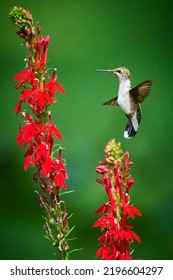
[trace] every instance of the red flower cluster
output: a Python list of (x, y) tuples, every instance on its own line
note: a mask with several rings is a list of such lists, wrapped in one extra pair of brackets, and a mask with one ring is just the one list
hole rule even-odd
[[(42, 191), (36, 191), (39, 198), (40, 205), (44, 213), (46, 237), (51, 241), (53, 246), (56, 246), (60, 259), (68, 259), (70, 249), (68, 236), (74, 227), (70, 228), (68, 224), (69, 217), (67, 211), (66, 203), (61, 198), (62, 189), (66, 189), (66, 179), (68, 179), (65, 162), (62, 158), (62, 149), (59, 144), (59, 148), (55, 151), (55, 139), (62, 140), (62, 135), (56, 126), (52, 122), (52, 117), (48, 107), (56, 101), (56, 92), (64, 93), (64, 89), (57, 81), (56, 68), (53, 72), (51, 77), (46, 69), (47, 56), (50, 36), (43, 37), (41, 33), (41, 26), (35, 27), (31, 13), (27, 10), (21, 7), (14, 6), (10, 11), (9, 16), (11, 20), (19, 29), (17, 33), (23, 40), (29, 52), (29, 57), (25, 59), (26, 63), (25, 70), (16, 75), (14, 80), (17, 81), (16, 90), (21, 88), (20, 99), (15, 108), (16, 115), (22, 111), (22, 123), (17, 138), (17, 143), (27, 150), (25, 154), (24, 168), (25, 170), (30, 166), (35, 166), (37, 170), (33, 177), (35, 181), (39, 181)], [(23, 110), (23, 105), (26, 105), (27, 110)]]
[(106, 162), (100, 162), (100, 166), (96, 167), (96, 172), (102, 175), (102, 179), (97, 179), (97, 182), (103, 185), (108, 196), (109, 200), (100, 207), (95, 214), (102, 213), (102, 216), (95, 222), (94, 227), (99, 226), (101, 231), (101, 232), (105, 231), (103, 235), (98, 239), (100, 248), (96, 253), (96, 257), (101, 256), (103, 260), (121, 260), (126, 259), (131, 260), (130, 245), (134, 240), (141, 242), (139, 237), (132, 229), (134, 227), (126, 223), (129, 216), (134, 219), (135, 215), (141, 215), (141, 212), (135, 207), (130, 204), (130, 197), (129, 192), (135, 180), (131, 177), (129, 172), (130, 170), (129, 166), (133, 164), (132, 162), (129, 162), (129, 155), (127, 152), (123, 154), (120, 143), (116, 143), (115, 140), (111, 140), (107, 145), (105, 150), (105, 154)]
[[(23, 122), (23, 126), (21, 127), (17, 137), (17, 141), (18, 145), (23, 145), (24, 148), (28, 147), (27, 151), (25, 154), (24, 169), (26, 170), (29, 165), (36, 166), (38, 171), (37, 174), (41, 180), (42, 186), (48, 188), (49, 192), (53, 192), (53, 188), (66, 188), (66, 179), (68, 178), (64, 162), (61, 157), (61, 148), (59, 149), (58, 156), (54, 157), (53, 149), (54, 147), (55, 138), (62, 139), (62, 135), (56, 126), (52, 122), (51, 112), (47, 112), (48, 106), (56, 101), (56, 92), (57, 90), (64, 94), (64, 89), (57, 81), (56, 68), (51, 77), (46, 69), (46, 67), (48, 48), (50, 40), (50, 36), (43, 37), (41, 33), (41, 27), (33, 28), (33, 24), (32, 15), (24, 9), (16, 8), (16, 12), (18, 20), (14, 22), (20, 29), (18, 35), (24, 39), (25, 44), (29, 51), (29, 56), (26, 60), (26, 69), (15, 76), (13, 80), (18, 81), (15, 89), (23, 88), (20, 95), (20, 100), (14, 109), (17, 114), (22, 110), (23, 103), (27, 103), (32, 113), (24, 111), (22, 112)], [(19, 14), (21, 10), (22, 15)]]
[[(46, 111), (47, 107), (49, 104), (53, 104), (56, 100), (56, 89), (57, 89), (62, 93), (64, 93), (64, 90), (60, 84), (56, 81), (57, 77), (56, 73), (56, 69), (55, 69), (51, 78), (50, 77), (47, 71), (45, 73), (49, 78), (50, 80), (46, 83), (43, 77), (42, 73), (39, 80), (37, 72), (35, 74), (35, 69), (30, 64), (28, 59), (26, 64), (28, 68), (28, 69), (21, 72), (14, 77), (14, 80), (18, 80), (18, 84), (15, 89), (21, 88), (19, 87), (24, 86), (25, 88), (21, 93), (20, 97), (21, 101), (17, 104), (15, 108), (15, 112), (17, 113), (22, 110), (21, 109), (22, 103), (24, 103), (28, 102), (29, 105), (34, 114), (38, 116), (44, 112)], [(31, 89), (26, 88), (25, 85), (28, 81), (31, 86)], [(40, 62), (40, 71), (42, 71), (42, 66), (43, 68), (42, 62)]]

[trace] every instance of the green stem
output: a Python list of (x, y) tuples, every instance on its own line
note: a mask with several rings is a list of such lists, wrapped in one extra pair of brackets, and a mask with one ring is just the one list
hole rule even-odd
[(116, 212), (117, 223), (118, 231), (120, 231), (120, 227), (121, 215), (122, 213), (120, 204), (121, 200), (120, 195), (118, 192), (116, 195), (116, 200), (115, 198), (117, 205), (118, 203), (118, 206)]

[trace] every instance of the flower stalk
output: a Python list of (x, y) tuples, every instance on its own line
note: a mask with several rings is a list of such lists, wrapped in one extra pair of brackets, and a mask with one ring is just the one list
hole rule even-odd
[[(29, 166), (36, 167), (36, 172), (33, 177), (36, 183), (38, 180), (41, 187), (41, 191), (36, 191), (39, 199), (40, 205), (45, 214), (45, 227), (46, 236), (52, 243), (52, 245), (57, 247), (60, 259), (69, 259), (69, 252), (68, 236), (71, 230), (68, 223), (69, 219), (65, 202), (61, 198), (62, 189), (66, 189), (66, 181), (68, 177), (66, 169), (66, 163), (62, 156), (62, 149), (60, 144), (55, 152), (57, 145), (54, 141), (62, 139), (62, 134), (53, 122), (51, 112), (47, 109), (56, 102), (56, 95), (57, 91), (63, 94), (64, 90), (57, 80), (57, 69), (54, 69), (52, 76), (46, 69), (47, 57), (50, 40), (50, 35), (44, 37), (41, 33), (41, 26), (35, 26), (31, 13), (27, 10), (20, 7), (14, 6), (10, 11), (9, 16), (11, 20), (19, 29), (17, 33), (24, 41), (25, 46), (28, 49), (29, 55), (25, 60), (26, 65), (24, 70), (15, 76), (13, 80), (17, 81), (16, 90), (21, 89), (19, 100), (14, 110), (16, 114), (21, 113), (22, 119), (22, 123), (17, 136), (17, 144), (22, 145), (26, 152), (24, 156), (25, 160), (23, 166), (25, 171)], [(26, 105), (27, 110), (22, 107)]]
[(134, 219), (135, 215), (141, 215), (141, 212), (137, 208), (130, 204), (130, 195), (129, 193), (134, 181), (130, 174), (130, 167), (133, 163), (129, 159), (129, 152), (123, 153), (120, 142), (116, 143), (114, 139), (109, 141), (105, 149), (105, 161), (100, 162), (100, 165), (96, 168), (96, 172), (102, 176), (102, 179), (98, 179), (96, 180), (99, 184), (103, 185), (108, 197), (108, 201), (102, 205), (99, 209), (96, 210), (96, 214), (102, 213), (101, 217), (95, 222), (94, 227), (100, 227), (100, 231), (104, 233), (98, 239), (100, 247), (96, 253), (97, 258), (99, 255), (104, 260), (120, 260), (125, 259), (129, 260), (132, 259), (131, 254), (131, 245), (134, 241), (141, 242), (139, 237), (132, 229), (134, 227), (128, 224), (128, 217)]

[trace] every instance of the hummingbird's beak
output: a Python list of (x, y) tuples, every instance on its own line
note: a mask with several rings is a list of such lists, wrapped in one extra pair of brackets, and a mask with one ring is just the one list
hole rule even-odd
[(112, 72), (112, 70), (102, 69), (96, 69), (97, 72)]

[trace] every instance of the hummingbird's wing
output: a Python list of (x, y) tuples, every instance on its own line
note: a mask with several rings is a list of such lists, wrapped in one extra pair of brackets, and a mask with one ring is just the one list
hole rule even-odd
[(103, 103), (103, 105), (107, 105), (118, 106), (119, 105), (117, 101), (118, 96), (117, 98), (116, 96), (115, 98), (113, 98), (109, 100), (108, 101)]
[(130, 93), (138, 103), (142, 103), (144, 100), (149, 94), (150, 89), (152, 84), (152, 81), (151, 80), (147, 80), (143, 82), (138, 85), (132, 89), (131, 88)]

